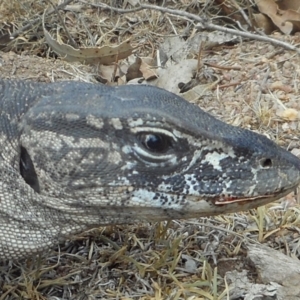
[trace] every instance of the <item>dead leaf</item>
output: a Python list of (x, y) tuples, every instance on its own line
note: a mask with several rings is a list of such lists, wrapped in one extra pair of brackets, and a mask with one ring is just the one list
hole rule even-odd
[(290, 121), (294, 121), (298, 119), (298, 111), (296, 109), (290, 108), (288, 108), (281, 113), (281, 117), (285, 119)]
[(140, 66), (141, 68), (142, 61), (140, 57), (136, 57), (136, 59), (134, 63), (129, 66), (126, 74), (126, 78), (127, 82), (133, 79), (137, 78), (141, 78), (143, 75), (141, 71), (140, 70)]
[(11, 36), (10, 34), (2, 34), (4, 35), (0, 35), (0, 45), (6, 45), (10, 42), (12, 41)]
[(300, 0), (285, 0), (283, 1), (277, 1), (277, 4), (280, 9), (285, 10), (291, 9), (290, 10), (298, 11), (300, 7)]
[(179, 90), (178, 85), (181, 82), (187, 82), (191, 80), (197, 69), (198, 63), (198, 61), (194, 59), (186, 59), (188, 60), (183, 60), (181, 61), (177, 64), (171, 65), (166, 69), (160, 69), (157, 71), (159, 76), (156, 86), (163, 88), (176, 94), (179, 94)]
[(264, 32), (266, 34), (270, 34), (277, 28), (274, 24), (270, 18), (265, 15), (260, 13), (261, 14), (253, 14), (254, 19), (258, 28), (261, 28)]
[[(256, 0), (256, 3), (261, 13), (262, 13), (268, 16), (273, 22), (283, 33), (287, 34), (291, 34), (292, 32), (299, 31), (300, 29), (300, 14), (298, 11), (291, 9), (280, 9), (280, 7), (276, 4), (274, 0)], [(291, 7), (298, 7), (294, 3)], [(287, 5), (283, 6), (287, 8)], [(300, 3), (297, 0), (298, 4)]]
[(269, 86), (269, 87), (271, 91), (278, 90), (282, 91), (286, 93), (290, 93), (294, 90), (293, 89), (291, 86), (283, 84), (281, 81), (276, 81), (272, 83)]
[(91, 47), (75, 49), (75, 48), (60, 41), (59, 42), (52, 38), (49, 32), (45, 29), (44, 22), (44, 17), (43, 20), (43, 29), (46, 41), (53, 51), (65, 60), (70, 62), (77, 61), (88, 64), (94, 64), (98, 63), (108, 65), (122, 59), (126, 58), (132, 54), (133, 48), (130, 43), (130, 39), (125, 40), (124, 42), (116, 46), (108, 46), (106, 45), (102, 47)]
[(149, 59), (146, 60), (142, 59), (142, 63), (140, 69), (146, 81), (156, 79), (158, 76), (156, 72), (146, 61), (149, 61)]
[(190, 90), (180, 95), (182, 97), (186, 100), (193, 103), (200, 99), (207, 91), (212, 89), (213, 85), (210, 83), (208, 84), (203, 84), (196, 86)]

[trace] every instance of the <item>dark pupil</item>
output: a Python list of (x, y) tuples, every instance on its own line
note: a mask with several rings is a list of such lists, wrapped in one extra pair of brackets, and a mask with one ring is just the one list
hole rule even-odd
[(168, 145), (166, 139), (163, 137), (159, 135), (150, 134), (146, 134), (144, 137), (144, 139), (143, 143), (146, 147), (149, 150), (153, 152), (162, 152), (166, 150)]

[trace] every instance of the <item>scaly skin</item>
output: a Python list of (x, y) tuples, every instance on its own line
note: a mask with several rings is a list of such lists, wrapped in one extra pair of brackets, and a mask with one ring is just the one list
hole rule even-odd
[(18, 259), (44, 250), (73, 234), (101, 225), (200, 217), (245, 210), (262, 205), (286, 195), (298, 185), (300, 180), (300, 160), (265, 137), (243, 129), (225, 124), (177, 96), (161, 89), (148, 86), (131, 86), (112, 87), (74, 82), (47, 84), (13, 81), (0, 81), (0, 108), (1, 116), (0, 139), (1, 151), (0, 164), (0, 258), (5, 259)]

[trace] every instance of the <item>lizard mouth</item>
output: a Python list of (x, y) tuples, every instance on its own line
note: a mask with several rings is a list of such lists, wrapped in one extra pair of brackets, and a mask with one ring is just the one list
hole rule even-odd
[(247, 197), (239, 197), (222, 195), (221, 197), (219, 196), (214, 199), (214, 204), (222, 206), (223, 205), (235, 203), (240, 203), (253, 201), (260, 200), (268, 200), (268, 202), (270, 202), (278, 199), (285, 196), (286, 195), (293, 191), (296, 195), (296, 187), (292, 187), (292, 188), (287, 189), (276, 192), (271, 193), (257, 196)]

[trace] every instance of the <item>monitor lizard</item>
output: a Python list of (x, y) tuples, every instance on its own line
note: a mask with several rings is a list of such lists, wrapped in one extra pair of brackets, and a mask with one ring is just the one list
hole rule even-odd
[(0, 111), (1, 115), (0, 138), (0, 259), (19, 259), (38, 253), (79, 232), (102, 225), (131, 223), (138, 221), (158, 221), (162, 220), (196, 218), (245, 210), (259, 206), (279, 198), (294, 190), (300, 181), (300, 160), (262, 135), (223, 123), (201, 109), (178, 96), (159, 88), (143, 85), (138, 86), (130, 85), (114, 87), (78, 82), (40, 83), (11, 80), (0, 80)]

